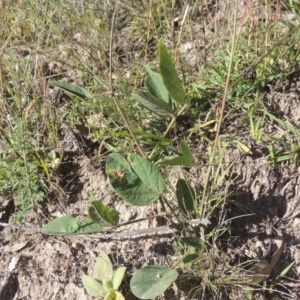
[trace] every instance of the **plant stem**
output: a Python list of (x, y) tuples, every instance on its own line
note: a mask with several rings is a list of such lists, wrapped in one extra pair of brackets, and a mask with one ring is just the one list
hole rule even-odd
[(110, 54), (109, 61), (110, 81), (110, 90), (114, 104), (116, 107), (122, 119), (126, 126), (136, 145), (141, 156), (145, 158), (146, 156), (143, 151), (138, 140), (137, 139), (135, 134), (134, 133), (128, 120), (120, 106), (116, 96), (114, 94), (114, 90), (112, 80), (112, 55), (113, 37), (114, 25), (116, 13), (118, 9), (119, 3), (119, 1), (117, 1), (115, 7), (112, 18), (110, 36)]
[(228, 72), (225, 86), (223, 95), (221, 101), (221, 107), (219, 113), (219, 119), (217, 122), (217, 129), (212, 154), (211, 154), (208, 168), (205, 180), (203, 191), (202, 198), (199, 209), (199, 216), (203, 218), (204, 210), (204, 203), (205, 205), (207, 199), (209, 199), (208, 187), (210, 182), (212, 169), (214, 160), (215, 160), (217, 144), (217, 140), (218, 140), (220, 135), (220, 131), (222, 124), (227, 93), (229, 88), (230, 78), (231, 72), (232, 70), (233, 60), (236, 44), (236, 33), (237, 17), (238, 5), (237, 0), (236, 0), (236, 4), (234, 20), (234, 26), (232, 36), (233, 36), (232, 40), (230, 60), (228, 68)]

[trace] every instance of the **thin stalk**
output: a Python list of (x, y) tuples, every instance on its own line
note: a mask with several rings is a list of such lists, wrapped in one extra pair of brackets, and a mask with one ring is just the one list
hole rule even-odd
[(146, 156), (143, 151), (138, 140), (137, 140), (136, 136), (133, 131), (129, 122), (120, 106), (116, 96), (114, 95), (114, 91), (112, 79), (112, 56), (113, 36), (115, 17), (118, 9), (119, 3), (121, 1), (117, 1), (113, 14), (112, 18), (110, 36), (110, 53), (109, 62), (110, 82), (110, 90), (114, 104), (116, 107), (122, 119), (126, 126), (136, 145), (141, 156), (145, 158)]
[(204, 212), (204, 205), (209, 197), (208, 189), (211, 178), (211, 174), (214, 160), (215, 160), (216, 153), (216, 149), (218, 144), (217, 141), (219, 138), (223, 119), (224, 111), (226, 100), (227, 93), (229, 88), (230, 79), (231, 71), (232, 73), (233, 60), (236, 44), (236, 35), (237, 17), (238, 5), (238, 1), (236, 0), (236, 5), (234, 18), (233, 39), (232, 38), (231, 53), (230, 60), (228, 68), (228, 72), (224, 91), (221, 102), (221, 108), (219, 114), (219, 119), (217, 123), (217, 128), (216, 135), (213, 148), (212, 155), (211, 154), (203, 190), (202, 198), (199, 209), (199, 216), (202, 217)]

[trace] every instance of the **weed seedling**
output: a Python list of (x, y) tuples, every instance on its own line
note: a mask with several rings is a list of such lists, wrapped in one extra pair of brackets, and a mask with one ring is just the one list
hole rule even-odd
[(86, 275), (83, 276), (82, 279), (84, 287), (91, 296), (106, 300), (125, 300), (124, 296), (118, 290), (121, 284), (125, 274), (126, 267), (120, 267), (113, 271), (113, 266), (109, 258), (105, 252), (100, 252), (94, 267), (93, 278)]

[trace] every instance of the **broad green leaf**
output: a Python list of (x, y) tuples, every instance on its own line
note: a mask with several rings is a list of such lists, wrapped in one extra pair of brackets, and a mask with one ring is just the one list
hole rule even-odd
[(128, 161), (120, 154), (115, 153), (108, 156), (106, 167), (106, 172), (109, 178), (111, 184), (115, 191), (127, 202), (133, 205), (140, 206), (149, 205), (155, 201), (164, 191), (164, 185), (163, 178), (157, 167), (150, 161), (135, 154), (128, 154)]
[(102, 230), (102, 226), (89, 218), (85, 220), (78, 220), (74, 217), (70, 216), (62, 216), (64, 217), (57, 218), (51, 221), (47, 224), (42, 227), (41, 232), (46, 234), (63, 235), (70, 235), (87, 234), (101, 232)]
[(82, 99), (91, 98), (91, 93), (90, 95), (89, 91), (84, 88), (76, 86), (75, 85), (59, 81), (51, 81), (50, 84), (51, 84), (58, 87), (63, 90), (72, 94)]
[(168, 165), (179, 165), (188, 167), (189, 166), (195, 166), (196, 164), (193, 155), (186, 142), (182, 140), (180, 145), (181, 147), (182, 156), (176, 157), (172, 156), (170, 157), (166, 157), (157, 163), (160, 167)]
[(126, 271), (126, 267), (119, 267), (113, 274), (112, 278), (111, 282), (112, 280), (113, 289), (116, 290), (118, 289), (121, 284), (124, 277)]
[(135, 273), (132, 278), (130, 282), (130, 287), (133, 294), (137, 297), (141, 299), (152, 299), (164, 293), (167, 288), (177, 279), (178, 275), (177, 271), (168, 269), (168, 268), (161, 266), (146, 266)]
[(153, 112), (159, 115), (164, 116), (169, 115), (173, 113), (173, 109), (172, 108), (169, 104), (158, 98), (145, 91), (139, 92), (135, 97), (136, 100), (143, 106)]
[(168, 53), (162, 41), (160, 39), (159, 46), (159, 60), (160, 72), (162, 76), (164, 84), (171, 96), (176, 102), (180, 103), (184, 103), (186, 102), (185, 97), (185, 92), (183, 88), (177, 72), (175, 68), (171, 58)]
[(183, 261), (185, 264), (194, 262), (198, 259), (199, 255), (197, 254), (190, 254), (186, 255), (183, 259)]
[(86, 234), (95, 233), (103, 231), (103, 227), (106, 226), (107, 228), (107, 223), (103, 223), (103, 225), (101, 225), (98, 223), (89, 218), (88, 218), (84, 220), (78, 220), (78, 226), (79, 224), (78, 230), (74, 233), (77, 234)]
[(84, 288), (85, 288), (89, 295), (90, 295), (94, 297), (104, 297), (107, 293), (100, 282), (86, 275), (83, 275), (82, 280)]
[(94, 278), (98, 280), (99, 281), (103, 282), (103, 280), (110, 281), (113, 275), (113, 266), (108, 256), (105, 252), (101, 251), (98, 256), (94, 267), (93, 274)]
[(47, 234), (58, 234), (56, 235), (63, 234), (67, 234), (65, 235), (71, 234), (75, 234), (79, 227), (78, 221), (75, 217), (69, 216), (64, 216), (55, 219), (51, 221), (47, 224), (42, 227), (41, 232)]
[(195, 205), (196, 197), (195, 193), (191, 186), (184, 179), (180, 179), (177, 181), (176, 188), (176, 194), (179, 208), (185, 213), (186, 213), (187, 215), (188, 211), (193, 212), (194, 210)]
[(142, 181), (143, 182), (150, 186), (153, 190), (159, 194), (163, 192), (164, 189), (163, 178), (161, 174), (157, 168), (153, 163), (146, 159), (138, 155), (134, 154), (129, 154), (128, 156), (128, 160), (132, 167), (132, 169), (139, 177)]
[(96, 200), (95, 200), (91, 202), (92, 207), (89, 208), (89, 215), (90, 217), (93, 221), (103, 223), (103, 219), (114, 226), (118, 225), (119, 219), (119, 214), (116, 210), (108, 208), (107, 206), (102, 203), (102, 201)]
[(93, 205), (88, 208), (88, 214), (90, 219), (94, 222), (99, 224), (103, 224), (105, 222), (104, 220), (99, 213), (96, 207)]
[(200, 250), (203, 250), (205, 246), (205, 244), (202, 240), (197, 237), (183, 237), (182, 239), (181, 237), (181, 242), (193, 247)]
[(152, 71), (149, 66), (146, 66), (145, 69), (146, 74), (146, 78), (145, 85), (150, 94), (162, 100), (174, 109), (176, 105), (176, 104), (170, 95), (164, 84), (163, 79), (161, 75), (157, 73)]

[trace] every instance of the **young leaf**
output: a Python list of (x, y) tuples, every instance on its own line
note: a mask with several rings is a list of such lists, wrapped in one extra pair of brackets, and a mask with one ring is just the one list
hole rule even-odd
[(161, 75), (157, 73), (152, 71), (149, 66), (146, 66), (145, 69), (146, 74), (146, 78), (145, 85), (150, 94), (162, 100), (170, 106), (174, 112), (175, 106), (176, 108), (176, 103), (172, 98), (169, 93), (164, 84), (163, 79)]
[(120, 286), (123, 279), (126, 271), (126, 267), (119, 267), (113, 274), (112, 278), (111, 282), (112, 280), (112, 285), (114, 290), (118, 290), (119, 286)]
[(101, 228), (105, 226), (107, 227), (107, 223), (99, 224), (98, 222), (94, 222), (92, 219), (88, 218), (84, 220), (78, 220), (78, 230), (73, 234), (87, 234), (100, 232), (104, 229)]
[(107, 293), (100, 282), (86, 275), (83, 275), (82, 280), (84, 288), (85, 288), (88, 293), (89, 294), (94, 297), (104, 297)]
[(104, 300), (125, 300), (124, 296), (119, 292), (117, 291), (111, 291), (105, 296)]
[(181, 237), (181, 242), (182, 242), (197, 249), (201, 250), (205, 247), (205, 243), (200, 239), (196, 237), (183, 237), (182, 239)]
[(78, 220), (75, 218), (71, 216), (64, 216), (55, 219), (51, 221), (47, 224), (42, 227), (41, 232), (47, 234), (58, 234), (56, 235), (63, 234), (67, 234), (65, 235), (71, 234), (75, 234), (79, 227)]
[(159, 45), (159, 60), (160, 72), (162, 76), (164, 84), (170, 94), (175, 101), (179, 103), (185, 103), (185, 92), (182, 86), (177, 72), (173, 64), (172, 60), (167, 51), (162, 41), (163, 40), (160, 40)]
[(111, 291), (112, 289), (112, 284), (111, 280), (107, 280), (105, 277), (102, 282), (103, 286), (106, 291)]
[(177, 181), (176, 188), (176, 194), (179, 208), (185, 213), (194, 211), (195, 204), (195, 200), (196, 198), (195, 193), (191, 186), (184, 179), (180, 179)]
[(60, 88), (65, 91), (70, 93), (82, 99), (91, 98), (91, 95), (88, 90), (85, 89), (81, 87), (75, 86), (75, 85), (59, 81), (52, 81), (49, 83)]
[(51, 221), (47, 224), (42, 227), (41, 232), (46, 234), (65, 235), (72, 235), (83, 234), (96, 233), (102, 231), (102, 226), (99, 224), (88, 218), (89, 219), (83, 220), (78, 220), (75, 218), (71, 216), (62, 216), (64, 217), (57, 218)]
[(113, 273), (113, 266), (108, 256), (105, 252), (101, 251), (96, 261), (94, 268), (93, 275), (96, 280), (103, 282), (104, 280), (109, 281), (107, 280), (111, 280)]
[(172, 165), (191, 166), (195, 166), (196, 164), (193, 155), (186, 142), (182, 140), (180, 146), (181, 144), (181, 148), (182, 156), (177, 157), (171, 156), (172, 157), (167, 157), (157, 163), (160, 167), (168, 165)]
[(164, 185), (163, 178), (157, 167), (151, 162), (146, 159), (134, 154), (128, 154), (128, 161), (120, 154), (115, 153), (109, 155), (106, 164), (106, 172), (109, 178), (111, 184), (115, 191), (127, 202), (133, 205), (140, 206), (149, 205), (155, 201), (164, 190)]
[(100, 201), (99, 200), (95, 200), (91, 202), (92, 207), (89, 208), (89, 215), (90, 217), (93, 221), (103, 223), (103, 219), (114, 226), (118, 225), (119, 219), (119, 214), (116, 210), (112, 209), (110, 209)]
[(145, 91), (141, 91), (137, 96), (136, 94), (135, 99), (140, 102), (140, 104), (149, 110), (161, 116), (164, 116), (169, 115), (173, 113), (173, 109), (172, 108), (169, 104)]
[(177, 279), (178, 275), (177, 271), (168, 269), (168, 268), (161, 266), (146, 266), (135, 273), (132, 278), (130, 282), (130, 287), (133, 294), (137, 297), (141, 299), (152, 299), (164, 293), (167, 288)]
[(101, 216), (96, 207), (93, 205), (88, 208), (88, 214), (91, 220), (93, 220), (95, 223), (102, 224), (105, 222), (103, 218)]
[(186, 255), (183, 259), (183, 261), (185, 264), (194, 262), (198, 260), (199, 255), (197, 254), (190, 254)]

